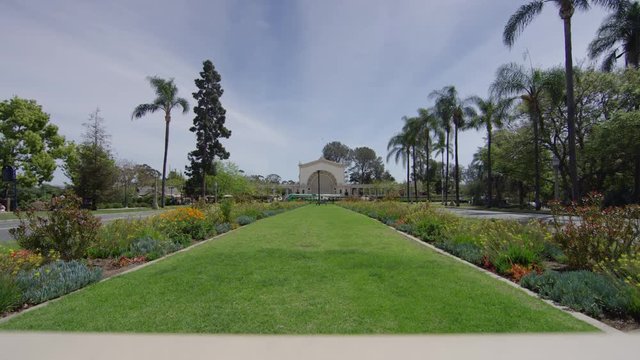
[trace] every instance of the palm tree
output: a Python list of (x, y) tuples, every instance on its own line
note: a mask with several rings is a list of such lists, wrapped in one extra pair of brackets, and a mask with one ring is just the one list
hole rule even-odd
[(520, 34), (543, 9), (545, 4), (552, 3), (556, 5), (559, 9), (559, 16), (563, 20), (564, 28), (566, 87), (567, 118), (569, 145), (569, 169), (572, 185), (571, 193), (573, 201), (577, 201), (579, 197), (577, 170), (576, 147), (575, 118), (575, 107), (574, 84), (572, 50), (571, 20), (575, 10), (587, 11), (590, 7), (590, 2), (599, 5), (609, 8), (614, 9), (624, 0), (535, 0), (521, 6), (510, 18), (505, 26), (503, 34), (503, 41), (510, 49), (514, 44), (516, 39)]
[(589, 44), (589, 56), (593, 59), (605, 55), (602, 65), (603, 71), (611, 71), (615, 64), (616, 60), (623, 56), (625, 57), (625, 66), (638, 68), (640, 64), (640, 4), (638, 1), (622, 0), (613, 13), (608, 16), (603, 22), (596, 33), (596, 38)]
[(431, 133), (437, 134), (437, 121), (436, 117), (431, 114), (428, 109), (420, 108), (418, 111), (418, 117), (421, 123), (421, 133), (420, 137), (424, 146), (424, 152), (426, 159), (426, 174), (425, 178), (426, 184), (427, 201), (431, 201), (430, 194), (430, 181), (429, 177), (430, 169), (430, 158), (432, 150), (432, 142)]
[(436, 129), (435, 137), (437, 140), (434, 144), (435, 156), (441, 155), (441, 200), (444, 206), (446, 204), (446, 200), (445, 195), (448, 191), (445, 189), (445, 162), (444, 157), (447, 152), (451, 150), (450, 147), (445, 139), (446, 135), (442, 129)]
[(485, 100), (477, 96), (473, 96), (468, 99), (478, 108), (479, 112), (471, 120), (470, 126), (478, 130), (483, 127), (487, 132), (487, 194), (488, 196), (486, 206), (489, 207), (492, 205), (492, 190), (493, 186), (492, 173), (492, 161), (491, 157), (492, 137), (493, 128), (499, 129), (503, 126), (513, 99), (510, 98), (497, 100), (491, 97)]
[(156, 93), (156, 97), (152, 103), (138, 105), (134, 110), (132, 114), (132, 119), (138, 119), (149, 113), (153, 113), (160, 110), (164, 111), (165, 128), (164, 154), (162, 175), (161, 206), (165, 207), (165, 197), (166, 169), (168, 149), (169, 139), (169, 127), (171, 119), (171, 110), (175, 107), (181, 107), (184, 115), (189, 112), (189, 105), (186, 99), (177, 97), (178, 90), (173, 79), (166, 80), (158, 77), (147, 77), (148, 81)]
[(454, 137), (454, 152), (455, 156), (454, 161), (455, 165), (454, 170), (454, 174), (456, 198), (456, 206), (459, 206), (460, 200), (459, 194), (460, 174), (458, 156), (459, 158), (458, 143), (458, 135), (459, 131), (464, 130), (468, 128), (467, 119), (475, 116), (475, 110), (471, 107), (467, 106), (464, 101), (462, 101), (455, 97), (455, 105), (453, 113)]
[(501, 66), (498, 70), (496, 75), (496, 79), (491, 86), (491, 92), (499, 98), (511, 97), (515, 96), (520, 98), (528, 112), (533, 129), (534, 137), (535, 167), (535, 206), (536, 210), (540, 210), (541, 206), (540, 197), (540, 149), (539, 151), (540, 139), (539, 130), (542, 123), (542, 115), (540, 107), (541, 99), (547, 80), (544, 73), (541, 70), (533, 69), (529, 72), (525, 70), (523, 66), (515, 63), (510, 63)]
[(422, 123), (420, 117), (410, 117), (412, 118), (402, 117), (405, 123), (403, 127), (402, 132), (406, 134), (406, 138), (410, 147), (410, 152), (412, 160), (412, 168), (413, 174), (412, 178), (414, 182), (414, 196), (416, 200), (418, 200), (417, 177), (416, 165), (417, 161), (417, 156), (416, 149), (421, 143), (422, 127)]
[(448, 203), (449, 172), (450, 144), (450, 138), (453, 114), (456, 106), (457, 92), (454, 86), (448, 86), (438, 90), (434, 91), (428, 96), (435, 99), (435, 104), (433, 108), (433, 112), (437, 117), (439, 121), (438, 127), (443, 130), (445, 137), (446, 164), (444, 177), (445, 181), (444, 196), (444, 203)]
[(409, 135), (405, 132), (400, 132), (393, 136), (389, 141), (387, 147), (388, 155), (387, 153), (386, 161), (388, 162), (390, 158), (394, 158), (396, 164), (402, 160), (403, 168), (406, 160), (407, 178), (407, 202), (410, 202), (410, 142)]

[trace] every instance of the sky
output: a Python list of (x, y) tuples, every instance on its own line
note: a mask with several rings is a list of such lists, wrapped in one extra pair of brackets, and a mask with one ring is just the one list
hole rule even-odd
[[(222, 77), (222, 103), (227, 111), (227, 126), (233, 133), (224, 143), (232, 161), (248, 174), (278, 174), (285, 180), (297, 180), (299, 164), (318, 159), (326, 142), (341, 141), (351, 147), (368, 146), (385, 159), (388, 139), (402, 127), (402, 116), (415, 116), (417, 108), (433, 106), (428, 94), (447, 85), (455, 85), (462, 99), (472, 95), (486, 97), (497, 68), (503, 63), (516, 62), (543, 68), (564, 65), (563, 25), (554, 6), (549, 4), (509, 49), (502, 44), (502, 31), (507, 20), (524, 1), (502, 0), (414, 0), (330, 0), (126, 1), (58, 1), (0, 0), (0, 101), (16, 96), (36, 100), (67, 140), (81, 141), (82, 125), (96, 108), (100, 108), (117, 159), (124, 159), (161, 169), (164, 143), (164, 115), (158, 112), (137, 120), (130, 120), (135, 105), (152, 101), (155, 96), (146, 79), (147, 75), (175, 79), (180, 95), (194, 104), (192, 94), (204, 60), (210, 59)], [(173, 111), (167, 167), (183, 171), (187, 161), (187, 154), (195, 148), (195, 135), (189, 131), (194, 115)], [(575, 63), (589, 65), (585, 51), (606, 13), (597, 7), (588, 12), (577, 12), (573, 18), (573, 50)], [(466, 166), (485, 141), (483, 132), (470, 131), (460, 134), (460, 163)], [(402, 164), (385, 164), (397, 181), (403, 180)], [(52, 183), (61, 184), (70, 181), (58, 170)]]

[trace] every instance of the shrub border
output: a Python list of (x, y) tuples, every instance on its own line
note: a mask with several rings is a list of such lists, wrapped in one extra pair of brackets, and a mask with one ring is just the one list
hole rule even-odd
[[(58, 297), (33, 306), (4, 317), (0, 319), (0, 324), (4, 323), (8, 321), (24, 314), (46, 306), (50, 303), (57, 301), (72, 294), (83, 291), (90, 286), (104, 282), (109, 280), (141, 269), (156, 263), (165, 259), (183, 252), (189, 251), (194, 248), (214, 240), (216, 240), (224, 236), (240, 229), (258, 222), (258, 219), (252, 223), (236, 228), (210, 238), (206, 239), (174, 252), (165, 255), (152, 261), (146, 262), (125, 271), (118, 273), (76, 290)], [(283, 213), (295, 210), (305, 206), (296, 207), (270, 217), (268, 218), (274, 217)], [(0, 331), (1, 334), (4, 331)]]
[(558, 304), (549, 299), (545, 299), (533, 292), (499, 275), (480, 267), (434, 246), (411, 235), (376, 220), (366, 215), (350, 209), (346, 208), (345, 209), (380, 223), (384, 226), (400, 234), (406, 238), (418, 243), (442, 255), (444, 255), (475, 269), (493, 278), (509, 285), (510, 286), (520, 290), (530, 296), (538, 299), (557, 309), (562, 311), (572, 316), (593, 326), (607, 334), (627, 334), (622, 331), (614, 328), (598, 320), (580, 312), (576, 312), (569, 308)]

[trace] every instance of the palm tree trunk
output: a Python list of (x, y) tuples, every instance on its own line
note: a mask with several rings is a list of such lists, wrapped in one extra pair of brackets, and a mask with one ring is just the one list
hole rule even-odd
[(161, 194), (161, 207), (164, 208), (165, 206), (165, 196), (166, 174), (166, 169), (168, 149), (169, 139), (169, 128), (171, 117), (168, 111), (165, 116), (165, 135), (164, 154), (163, 165), (162, 176), (161, 187), (162, 185)]
[(410, 203), (410, 158), (409, 149), (407, 149), (407, 186), (406, 184), (407, 190), (406, 188), (407, 194), (407, 203)]
[(444, 164), (445, 164), (444, 157), (445, 152), (443, 150), (441, 153), (441, 201), (444, 206), (445, 204), (445, 195), (444, 197), (445, 191), (444, 181), (445, 177)]
[(448, 129), (446, 132), (446, 157), (445, 178), (445, 182), (444, 197), (445, 205), (447, 205), (448, 201), (448, 197), (449, 175), (449, 158), (450, 158), (449, 154), (450, 138), (450, 133)]
[(539, 114), (539, 110), (535, 109), (532, 117), (532, 121), (534, 137), (534, 157), (535, 177), (534, 181), (535, 185), (535, 193), (534, 198), (535, 206), (535, 210), (539, 211), (541, 207), (540, 200), (540, 167), (539, 138), (539, 130), (538, 123), (540, 118)]
[(456, 203), (455, 201), (456, 206), (459, 206), (460, 201), (459, 194), (459, 171), (458, 150), (458, 126), (455, 126), (454, 132), (455, 160), (455, 174), (454, 172), (455, 180), (455, 181)]
[(572, 8), (570, 14), (563, 17), (564, 23), (565, 49), (565, 61), (567, 100), (568, 135), (569, 145), (569, 171), (572, 185), (571, 194), (573, 201), (578, 201), (580, 194), (577, 171), (576, 144), (575, 117), (575, 106), (574, 85), (573, 72), (572, 49), (571, 20)]
[(429, 139), (427, 136), (425, 149), (426, 157), (426, 172), (425, 177), (426, 185), (427, 197), (427, 201), (430, 202), (430, 181), (429, 177), (430, 163), (429, 165), (430, 159), (429, 143)]
[(487, 132), (487, 137), (488, 157), (487, 168), (488, 172), (487, 185), (487, 191), (488, 197), (486, 205), (488, 208), (491, 207), (492, 201), (492, 164), (491, 159), (492, 131), (490, 123), (487, 126), (488, 131)]
[(412, 146), (413, 167), (414, 192), (414, 198), (417, 202), (418, 200), (417, 185), (416, 166), (416, 157), (415, 146), (416, 145)]

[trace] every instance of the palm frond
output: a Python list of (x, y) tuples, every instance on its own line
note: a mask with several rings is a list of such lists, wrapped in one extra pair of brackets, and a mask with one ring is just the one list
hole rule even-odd
[(615, 66), (617, 60), (622, 54), (620, 56), (618, 55), (616, 50), (612, 50), (604, 59), (601, 65), (601, 70), (605, 72), (611, 72)]
[(161, 107), (156, 104), (139, 104), (134, 110), (131, 117), (133, 120), (134, 118), (138, 119), (144, 116), (148, 113), (153, 113), (161, 108)]
[(515, 42), (516, 39), (522, 32), (543, 9), (545, 0), (537, 0), (521, 6), (509, 19), (504, 29), (503, 36), (503, 42), (507, 47), (511, 48)]
[(527, 74), (522, 65), (515, 63), (510, 63), (500, 66), (496, 72), (496, 78), (489, 88), (492, 95), (498, 98), (511, 97), (509, 96), (518, 95), (522, 92), (526, 91), (529, 83)]
[(178, 97), (174, 103), (174, 106), (178, 106), (179, 105), (182, 109), (183, 114), (187, 114), (189, 111), (190, 107), (188, 102), (186, 99), (179, 97), (179, 99)]

